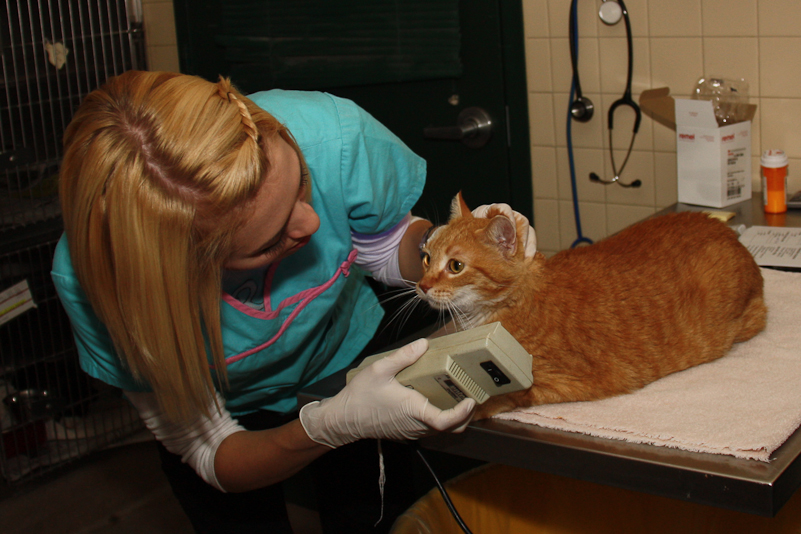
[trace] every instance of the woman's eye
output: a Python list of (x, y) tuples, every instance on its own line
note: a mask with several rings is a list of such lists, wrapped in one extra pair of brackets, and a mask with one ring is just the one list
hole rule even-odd
[(424, 253), (422, 257), (422, 260), (424, 267), (428, 268), (430, 264), (430, 256), (428, 253)]
[(453, 259), (451, 259), (448, 264), (448, 267), (451, 272), (456, 274), (460, 273), (463, 269), (465, 265), (461, 262), (457, 260)]
[(266, 247), (259, 252), (259, 255), (273, 255), (281, 251), (284, 245), (286, 237), (282, 236), (275, 244)]

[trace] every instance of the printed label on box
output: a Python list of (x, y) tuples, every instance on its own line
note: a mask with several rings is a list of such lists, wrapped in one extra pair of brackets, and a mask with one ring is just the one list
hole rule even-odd
[(747, 161), (746, 154), (747, 150), (744, 148), (728, 149), (727, 166), (727, 188), (726, 197), (727, 201), (734, 199), (741, 199), (743, 196), (743, 191), (746, 186), (746, 182), (750, 183), (750, 161)]

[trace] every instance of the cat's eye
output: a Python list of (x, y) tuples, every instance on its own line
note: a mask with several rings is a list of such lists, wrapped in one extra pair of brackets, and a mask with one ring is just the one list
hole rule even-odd
[(423, 253), (422, 258), (422, 262), (425, 268), (428, 268), (430, 264), (430, 255), (427, 253)]
[(464, 268), (464, 263), (461, 262), (455, 259), (451, 259), (448, 263), (448, 268), (452, 273), (457, 274), (461, 272)]

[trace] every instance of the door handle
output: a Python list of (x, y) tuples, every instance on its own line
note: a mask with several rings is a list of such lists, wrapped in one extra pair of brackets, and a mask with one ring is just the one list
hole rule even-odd
[(444, 127), (428, 127), (424, 129), (424, 138), (450, 140), (458, 140), (470, 148), (482, 148), (489, 140), (492, 133), (492, 120), (489, 114), (481, 108), (477, 107), (471, 107), (463, 109), (457, 118), (457, 125)]

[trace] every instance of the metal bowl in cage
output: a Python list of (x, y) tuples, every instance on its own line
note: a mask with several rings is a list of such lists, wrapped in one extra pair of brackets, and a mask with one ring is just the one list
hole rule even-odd
[(63, 398), (52, 395), (48, 390), (40, 389), (27, 389), (7, 395), (3, 401), (11, 411), (16, 421), (21, 423), (41, 418), (50, 417), (64, 408), (65, 402)]

